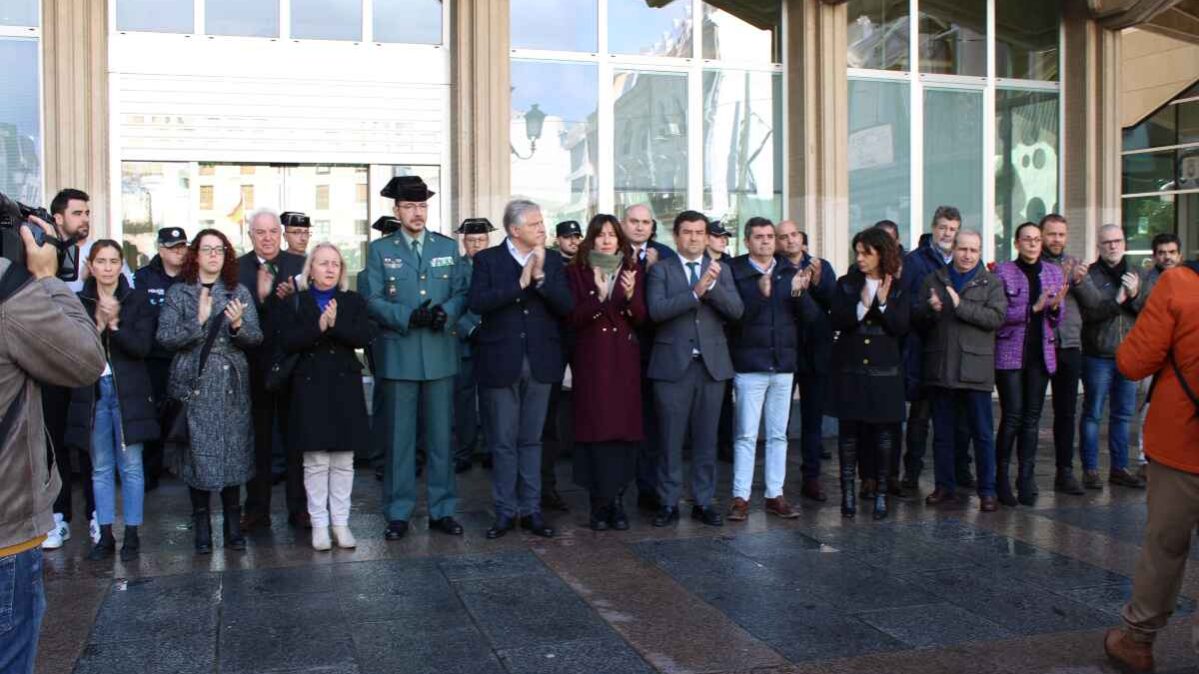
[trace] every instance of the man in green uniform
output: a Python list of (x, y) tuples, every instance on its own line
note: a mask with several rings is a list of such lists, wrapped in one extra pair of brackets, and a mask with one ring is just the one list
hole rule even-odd
[(463, 528), (453, 517), (457, 500), (451, 446), (454, 382), (460, 364), (453, 327), (465, 309), (470, 270), (458, 260), (458, 245), (454, 240), (426, 229), (428, 199), (434, 194), (418, 176), (394, 177), (381, 192), (381, 196), (395, 200), (394, 213), (401, 226), (397, 232), (370, 244), (366, 269), (368, 310), (383, 329), (373, 345), (376, 386), (382, 386), (383, 403), (380, 422), (386, 443), (383, 506), (388, 525), (384, 535), (388, 541), (403, 538), (416, 502), (415, 451), (419, 410), (427, 441), (429, 528), (451, 535), (462, 535)]

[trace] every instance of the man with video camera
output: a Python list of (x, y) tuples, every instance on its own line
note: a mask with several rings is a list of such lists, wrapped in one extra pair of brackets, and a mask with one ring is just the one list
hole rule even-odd
[(105, 366), (105, 355), (93, 320), (88, 317), (76, 296), (57, 275), (62, 257), (55, 228), (40, 217), (28, 216), (0, 194), (0, 292), (0, 534), (0, 588), (11, 588), (11, 611), (0, 611), (0, 671), (24, 674), (33, 672), (40, 623), (46, 607), (42, 582), (42, 543), (53, 524), (52, 505), (62, 485), (46, 444), (40, 384), (82, 387), (97, 381)]

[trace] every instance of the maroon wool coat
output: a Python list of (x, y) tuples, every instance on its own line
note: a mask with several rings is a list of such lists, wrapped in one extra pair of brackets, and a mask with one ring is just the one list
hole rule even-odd
[(574, 309), (567, 320), (575, 335), (571, 358), (574, 442), (640, 442), (644, 439), (642, 423), (640, 346), (635, 330), (647, 319), (645, 296), (646, 276), (644, 270), (636, 269), (636, 286), (632, 300), (627, 300), (618, 279), (609, 299), (600, 303), (592, 267), (569, 264), (566, 270), (567, 281), (574, 301)]

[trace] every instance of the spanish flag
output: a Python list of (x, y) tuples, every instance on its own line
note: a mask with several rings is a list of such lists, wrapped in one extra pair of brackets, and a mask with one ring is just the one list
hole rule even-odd
[(244, 195), (235, 207), (226, 217), (232, 224), (238, 227), (242, 226), (245, 215), (244, 202)]

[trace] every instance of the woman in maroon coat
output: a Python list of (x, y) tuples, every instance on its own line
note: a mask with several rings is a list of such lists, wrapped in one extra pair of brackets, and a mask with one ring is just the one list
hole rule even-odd
[(629, 528), (621, 496), (635, 469), (637, 447), (643, 439), (640, 370), (640, 347), (634, 330), (647, 319), (644, 272), (639, 269), (631, 247), (614, 215), (599, 214), (591, 220), (575, 257), (567, 269), (567, 278), (575, 308), (568, 320), (576, 335), (571, 360), (574, 409), (574, 481), (591, 492), (590, 527), (597, 531)]

